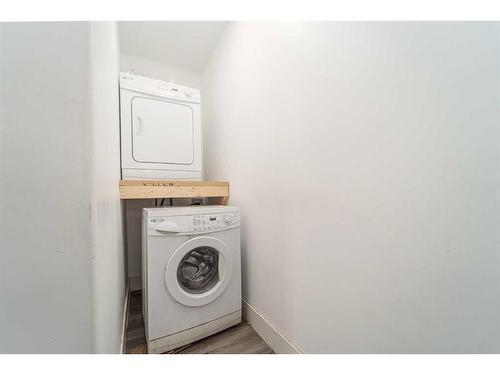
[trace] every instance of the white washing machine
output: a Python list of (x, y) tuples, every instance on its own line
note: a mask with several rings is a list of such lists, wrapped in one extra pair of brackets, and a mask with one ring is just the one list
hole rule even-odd
[(227, 206), (193, 206), (181, 207), (145, 208), (143, 212), (143, 248), (142, 253), (143, 275), (143, 312), (148, 349), (148, 353), (162, 353), (187, 344), (220, 331), (241, 322), (241, 267), (240, 244), (240, 214), (238, 208)]
[(181, 179), (198, 180), (202, 179), (202, 157), (200, 95), (199, 90), (182, 86), (129, 73), (120, 73), (121, 141), (121, 156), (122, 180), (141, 179)]

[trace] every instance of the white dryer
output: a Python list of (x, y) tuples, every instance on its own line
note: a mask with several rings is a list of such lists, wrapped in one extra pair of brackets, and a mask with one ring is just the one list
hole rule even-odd
[(145, 208), (143, 212), (143, 250), (142, 254), (143, 274), (143, 312), (148, 349), (148, 353), (162, 353), (187, 344), (237, 324), (241, 322), (241, 266), (240, 243), (240, 214), (238, 208), (227, 206), (193, 206), (181, 207)]
[(200, 180), (202, 176), (202, 156), (200, 98), (199, 90), (182, 86), (129, 73), (120, 73), (121, 139), (121, 157), (122, 179), (126, 180), (135, 179), (179, 179)]

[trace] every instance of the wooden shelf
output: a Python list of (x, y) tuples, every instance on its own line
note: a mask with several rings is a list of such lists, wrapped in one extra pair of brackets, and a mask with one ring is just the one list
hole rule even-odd
[(171, 180), (121, 180), (119, 186), (121, 199), (139, 199), (162, 198), (200, 198), (209, 197), (212, 204), (226, 204), (229, 197), (229, 182), (221, 181), (193, 181)]

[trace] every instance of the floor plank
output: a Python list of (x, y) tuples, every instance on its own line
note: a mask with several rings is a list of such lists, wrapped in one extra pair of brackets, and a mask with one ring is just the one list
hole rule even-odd
[[(243, 321), (242, 323), (211, 336), (181, 348), (168, 352), (174, 354), (273, 354), (271, 349), (247, 322)], [(147, 350), (142, 312), (142, 298), (141, 291), (131, 293), (130, 298), (128, 316), (126, 342), (126, 353), (131, 354), (146, 354)]]

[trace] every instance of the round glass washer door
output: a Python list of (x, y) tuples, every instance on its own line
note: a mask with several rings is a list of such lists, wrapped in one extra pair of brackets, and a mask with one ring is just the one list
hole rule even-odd
[(178, 302), (188, 306), (200, 306), (205, 305), (213, 301), (221, 295), (227, 287), (231, 278), (233, 261), (231, 252), (223, 242), (215, 238), (206, 236), (202, 236), (186, 241), (175, 250), (166, 267), (165, 272), (165, 280), (166, 286), (171, 296)]

